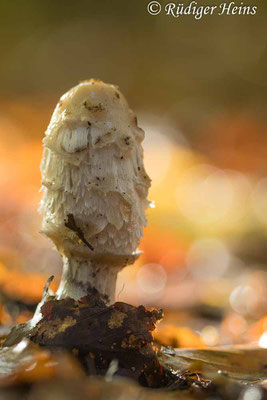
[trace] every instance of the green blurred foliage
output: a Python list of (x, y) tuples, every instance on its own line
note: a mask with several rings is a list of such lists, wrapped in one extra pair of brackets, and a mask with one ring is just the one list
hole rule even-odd
[[(43, 98), (47, 96), (57, 98), (64, 92), (81, 80), (93, 77), (117, 84), (130, 100), (132, 107), (171, 117), (190, 135), (198, 132), (198, 128), (205, 125), (207, 118), (216, 113), (242, 111), (248, 110), (264, 119), (267, 100), (266, 89), (266, 70), (267, 62), (266, 41), (267, 3), (262, 0), (247, 0), (243, 3), (259, 6), (256, 16), (205, 16), (200, 20), (195, 20), (193, 16), (169, 17), (162, 12), (158, 17), (149, 15), (146, 8), (149, 1), (139, 0), (23, 0), (0, 0), (0, 97), (6, 94), (10, 97), (28, 94)], [(223, 0), (202, 0), (198, 4), (220, 4)], [(161, 0), (163, 8), (167, 1)], [(183, 4), (188, 4), (190, 0), (184, 0)]]

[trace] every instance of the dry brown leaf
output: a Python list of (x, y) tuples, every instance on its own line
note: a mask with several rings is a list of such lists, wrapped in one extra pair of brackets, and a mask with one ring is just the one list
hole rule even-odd
[(266, 362), (267, 358), (267, 349), (263, 349), (254, 347), (243, 347), (235, 346), (233, 347), (207, 349), (176, 349), (175, 351), (171, 352), (164, 350), (160, 358), (161, 362), (176, 371), (187, 370), (201, 373), (206, 377), (213, 379), (223, 376), (243, 382), (253, 382), (267, 380), (267, 366)]

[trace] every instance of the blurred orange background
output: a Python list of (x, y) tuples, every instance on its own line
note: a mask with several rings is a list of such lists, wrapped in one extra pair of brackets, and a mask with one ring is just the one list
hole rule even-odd
[[(40, 234), (40, 217), (37, 212), (40, 197), (40, 162), (42, 155), (42, 137), (59, 96), (81, 80), (93, 77), (118, 85), (137, 114), (139, 125), (147, 132), (144, 144), (146, 169), (152, 180), (150, 195), (156, 207), (148, 211), (148, 225), (140, 247), (144, 253), (136, 265), (125, 268), (118, 278), (117, 298), (131, 303), (160, 306), (166, 310), (165, 325), (172, 324), (168, 334), (177, 338), (177, 345), (192, 346), (200, 343), (210, 346), (229, 343), (254, 342), (267, 348), (267, 245), (267, 164), (266, 73), (267, 59), (265, 34), (267, 5), (260, 4), (256, 16), (207, 16), (198, 21), (189, 16), (177, 19), (164, 15), (152, 16), (147, 13), (145, 1), (81, 1), (77, 4), (67, 1), (29, 1), (25, 5), (18, 1), (0, 3), (0, 65), (1, 77), (0, 100), (0, 189), (0, 288), (5, 296), (14, 297), (23, 302), (37, 302), (41, 296), (44, 283), (51, 274), (60, 276), (61, 260), (49, 241)], [(186, 326), (193, 336), (187, 344), (183, 340), (191, 335), (181, 330)]]

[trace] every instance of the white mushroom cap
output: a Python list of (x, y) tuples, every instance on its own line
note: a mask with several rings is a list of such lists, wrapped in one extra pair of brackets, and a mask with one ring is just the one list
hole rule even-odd
[[(143, 166), (143, 152), (141, 144), (144, 137), (144, 131), (137, 126), (137, 121), (126, 100), (116, 86), (107, 84), (97, 80), (88, 80), (79, 84), (62, 96), (54, 112), (43, 142), (45, 147), (41, 167), (43, 188), (44, 192), (41, 207), (43, 218), (42, 230), (55, 244), (63, 256), (106, 260), (110, 263), (130, 264), (135, 257), (135, 252), (143, 232), (143, 227), (146, 223), (145, 210), (149, 204), (147, 197), (150, 181)], [(82, 234), (85, 241), (70, 226), (74, 222)], [(94, 250), (85, 243), (90, 243)]]

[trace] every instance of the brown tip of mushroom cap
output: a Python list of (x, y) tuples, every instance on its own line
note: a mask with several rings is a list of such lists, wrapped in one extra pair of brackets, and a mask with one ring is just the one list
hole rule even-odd
[(79, 84), (71, 89), (62, 96), (56, 108), (52, 118), (53, 122), (57, 122), (73, 121), (85, 123), (93, 121), (112, 121), (116, 116), (116, 119), (127, 120), (132, 119), (132, 113), (125, 98), (115, 85), (105, 83), (100, 80), (91, 79), (79, 83)]
[(52, 136), (57, 134), (58, 131), (66, 128), (72, 130), (78, 127), (94, 127), (108, 132), (111, 129), (118, 132), (122, 135), (129, 136), (128, 133), (130, 129), (139, 143), (144, 139), (144, 133), (142, 129), (137, 126), (135, 115), (128, 105), (127, 101), (116, 85), (104, 83), (100, 80), (91, 79), (81, 82), (72, 88), (61, 97), (54, 112), (48, 128), (46, 132), (47, 140)]

